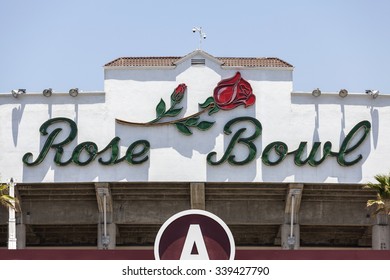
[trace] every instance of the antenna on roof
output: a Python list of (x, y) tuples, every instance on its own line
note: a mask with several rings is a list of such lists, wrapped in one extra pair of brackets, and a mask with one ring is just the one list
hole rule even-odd
[(200, 37), (199, 44), (199, 48), (197, 49), (202, 50), (201, 45), (202, 47), (202, 40), (206, 39), (206, 32), (205, 34), (202, 30), (202, 27), (194, 27), (192, 30), (193, 33), (198, 32)]

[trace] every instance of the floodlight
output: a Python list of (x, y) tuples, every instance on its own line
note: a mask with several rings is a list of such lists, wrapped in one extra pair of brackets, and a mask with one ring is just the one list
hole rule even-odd
[(46, 89), (43, 90), (43, 95), (46, 97), (50, 97), (52, 94), (52, 89), (50, 88)]
[(365, 93), (369, 95), (374, 99), (376, 99), (378, 96), (380, 92), (378, 91), (380, 90), (365, 90)]
[(26, 93), (26, 89), (19, 89), (17, 90), (12, 90), (11, 92), (14, 98), (18, 98), (20, 94), (21, 95)]
[(79, 91), (79, 89), (77, 88), (73, 88), (69, 90), (69, 95), (73, 97), (76, 97), (78, 95)]
[(348, 91), (345, 89), (341, 89), (339, 92), (339, 96), (343, 98), (347, 96), (348, 95)]
[(317, 88), (312, 91), (312, 95), (315, 97), (319, 97), (321, 94), (321, 90), (318, 88)]

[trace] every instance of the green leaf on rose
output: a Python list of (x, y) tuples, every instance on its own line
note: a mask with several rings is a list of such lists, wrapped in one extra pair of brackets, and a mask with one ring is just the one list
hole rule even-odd
[(215, 106), (213, 107), (209, 110), (208, 115), (210, 116), (215, 113), (217, 113), (220, 109), (217, 105), (213, 105)]
[(191, 118), (187, 120), (186, 120), (185, 124), (189, 126), (195, 126), (197, 123), (199, 119), (199, 117), (193, 117), (195, 118)]
[(192, 132), (191, 131), (185, 124), (181, 123), (175, 123), (176, 126), (179, 131), (185, 135), (192, 135)]
[(201, 121), (197, 126), (198, 129), (202, 130), (206, 130), (210, 128), (214, 125), (215, 122)]
[(210, 106), (210, 104), (214, 104), (213, 103), (215, 104), (215, 101), (213, 97), (208, 97), (210, 98), (207, 98), (205, 102), (201, 104), (198, 105), (202, 108), (206, 108)]
[(174, 109), (169, 109), (165, 114), (165, 116), (170, 117), (174, 117), (178, 115), (182, 111), (183, 107), (182, 108)]
[(166, 110), (166, 105), (163, 99), (162, 98), (156, 107), (156, 116), (157, 118), (162, 117)]

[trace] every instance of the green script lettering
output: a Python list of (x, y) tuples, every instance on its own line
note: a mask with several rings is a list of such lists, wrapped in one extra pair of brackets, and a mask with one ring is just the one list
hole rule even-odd
[[(349, 132), (343, 141), (341, 145), (338, 153), (336, 154), (338, 163), (343, 166), (350, 166), (355, 164), (361, 160), (363, 155), (359, 154), (354, 160), (348, 162), (345, 158), (348, 154), (352, 152), (360, 146), (363, 142), (369, 133), (371, 126), (370, 122), (366, 121), (361, 121)], [(363, 134), (360, 137), (356, 143), (351, 146), (351, 143), (353, 143), (353, 138), (355, 138), (361, 128), (363, 130)]]
[[(273, 142), (268, 145), (267, 145), (262, 154), (262, 159), (263, 163), (267, 165), (272, 166), (276, 165), (283, 161), (287, 154), (288, 150), (288, 148), (286, 144), (282, 142), (278, 141), (274, 142)], [(269, 158), (269, 157), (270, 152), (274, 149), (278, 157), (278, 159), (272, 162)]]
[[(138, 140), (134, 142), (128, 147), (124, 156), (120, 157), (120, 137), (114, 137), (104, 149), (100, 151), (95, 143), (90, 141), (83, 142), (77, 145), (73, 150), (69, 159), (63, 159), (64, 153), (64, 147), (70, 143), (76, 138), (78, 131), (77, 125), (73, 120), (66, 118), (53, 118), (42, 124), (39, 130), (42, 136), (48, 136), (37, 158), (33, 160), (33, 155), (30, 151), (24, 155), (22, 161), (28, 166), (36, 166), (42, 163), (51, 149), (55, 150), (53, 161), (60, 166), (65, 166), (73, 163), (79, 166), (85, 166), (92, 162), (97, 158), (99, 163), (103, 165), (114, 165), (124, 161), (132, 165), (141, 164), (149, 160), (150, 143), (146, 140)], [(332, 143), (328, 141), (324, 143), (322, 150), (322, 155), (320, 155), (321, 147), (321, 142), (314, 142), (307, 157), (304, 155), (307, 148), (307, 142), (301, 141), (297, 149), (289, 152), (287, 144), (280, 141), (275, 141), (267, 145), (264, 149), (261, 156), (262, 162), (268, 166), (274, 166), (279, 164), (292, 154), (294, 158), (294, 163), (298, 166), (303, 166), (307, 164), (314, 167), (318, 166), (329, 157), (336, 157), (338, 164), (342, 166), (351, 166), (362, 160), (362, 154), (352, 155), (364, 141), (369, 133), (371, 128), (371, 123), (365, 120), (360, 122), (353, 127), (342, 142), (338, 152), (332, 152)], [(220, 165), (226, 162), (232, 165), (244, 165), (250, 163), (256, 158), (257, 152), (257, 146), (253, 143), (262, 133), (262, 125), (257, 119), (250, 117), (240, 117), (230, 120), (224, 127), (224, 131), (225, 135), (232, 135), (232, 127), (240, 123), (248, 122), (254, 126), (254, 132), (247, 137), (243, 137), (248, 128), (240, 128), (233, 135), (226, 149), (221, 158), (217, 161), (217, 152), (210, 152), (207, 156), (207, 162), (211, 165)], [(49, 135), (48, 128), (55, 124), (61, 124), (69, 127), (69, 132), (62, 141), (58, 140), (60, 134), (63, 134), (63, 128), (54, 128)], [(246, 157), (239, 161), (234, 153), (235, 145), (243, 145), (247, 151)]]
[[(145, 140), (138, 140), (131, 144), (128, 148), (125, 155), (121, 158), (119, 158), (120, 153), (119, 146), (120, 137), (114, 137), (110, 142), (103, 150), (99, 151), (97, 146), (94, 142), (88, 141), (78, 144), (73, 151), (70, 159), (63, 161), (62, 158), (64, 151), (64, 146), (70, 143), (76, 138), (78, 129), (76, 124), (73, 120), (66, 118), (54, 118), (45, 122), (40, 128), (41, 135), (48, 136), (43, 147), (35, 161), (30, 161), (33, 155), (31, 152), (24, 154), (22, 161), (28, 166), (35, 166), (40, 164), (45, 158), (51, 148), (56, 151), (53, 161), (60, 166), (64, 166), (73, 163), (80, 166), (84, 166), (87, 165), (93, 161), (100, 155), (104, 154), (106, 151), (111, 150), (110, 158), (105, 161), (101, 155), (98, 160), (99, 163), (105, 165), (113, 165), (125, 161), (132, 165), (145, 163), (149, 158), (148, 153), (150, 149), (150, 143)], [(56, 128), (48, 135), (47, 131), (50, 126), (57, 123), (64, 123), (69, 125), (70, 129), (69, 135), (61, 142), (55, 143), (56, 137), (64, 130), (61, 128)]]
[[(303, 166), (308, 163), (311, 166), (316, 167), (325, 161), (329, 156), (336, 157), (339, 165), (344, 166), (351, 166), (359, 162), (363, 157), (360, 153), (352, 160), (347, 161), (346, 156), (350, 154), (358, 148), (363, 143), (370, 131), (372, 125), (367, 121), (362, 121), (355, 125), (347, 135), (343, 141), (338, 152), (332, 152), (332, 143), (328, 141), (324, 143), (321, 157), (319, 154), (321, 142), (314, 142), (307, 158), (303, 158), (307, 146), (307, 142), (301, 142), (296, 150), (288, 152), (288, 145), (280, 141), (276, 141), (269, 144), (263, 150), (261, 157), (263, 163), (268, 166), (274, 166), (279, 164), (289, 155), (294, 155), (294, 163), (298, 166)], [(219, 165), (227, 161), (233, 165), (243, 165), (248, 163), (255, 159), (257, 151), (256, 147), (252, 142), (262, 133), (262, 125), (258, 120), (250, 117), (242, 117), (231, 120), (224, 126), (224, 132), (227, 136), (231, 134), (230, 126), (242, 121), (250, 121), (255, 125), (256, 131), (250, 137), (244, 138), (240, 136), (246, 131), (246, 128), (239, 129), (233, 136), (228, 146), (220, 160), (212, 160), (218, 154), (214, 152), (209, 153), (207, 157), (207, 162), (212, 165)], [(235, 146), (237, 143), (244, 144), (248, 147), (248, 154), (247, 158), (241, 161), (236, 161), (235, 157), (232, 153)], [(271, 154), (274, 154), (275, 159), (271, 159)], [(363, 132), (359, 136), (359, 131)]]
[[(222, 158), (218, 161), (214, 161), (212, 158), (216, 156), (216, 152), (212, 152), (208, 154), (207, 158), (207, 162), (212, 165), (219, 165), (227, 160), (229, 164), (236, 165), (242, 165), (246, 164), (250, 162), (256, 157), (257, 149), (253, 142), (260, 134), (261, 136), (262, 128), (261, 123), (257, 119), (249, 117), (240, 117), (232, 120), (227, 123), (224, 127), (224, 133), (229, 136), (232, 132), (230, 127), (239, 122), (248, 121), (252, 123), (255, 127), (254, 133), (250, 136), (245, 138), (240, 136), (246, 131), (246, 128), (242, 128), (237, 131), (233, 136)], [(248, 149), (248, 156), (244, 160), (238, 161), (235, 160), (235, 155), (232, 155), (233, 149), (237, 143), (245, 145)]]

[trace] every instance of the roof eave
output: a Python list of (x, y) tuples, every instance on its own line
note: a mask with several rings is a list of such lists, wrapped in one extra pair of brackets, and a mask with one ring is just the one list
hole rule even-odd
[(171, 65), (173, 66), (104, 66), (103, 69), (108, 70), (146, 70), (155, 69), (168, 70), (175, 69), (176, 67), (176, 65)]
[(245, 66), (223, 66), (222, 64), (221, 68), (225, 70), (237, 69), (242, 70), (270, 70), (287, 71), (293, 71), (294, 67), (276, 67), (258, 66), (251, 67)]

